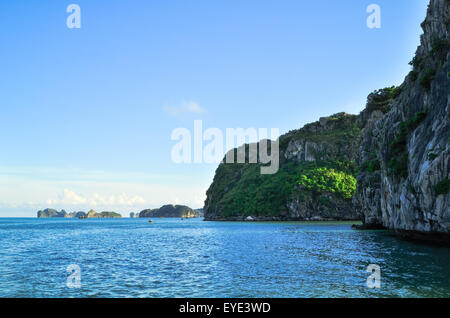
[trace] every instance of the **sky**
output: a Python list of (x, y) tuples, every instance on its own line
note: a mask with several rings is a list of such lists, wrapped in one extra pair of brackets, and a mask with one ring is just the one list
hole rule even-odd
[[(410, 69), (409, 63), (419, 43), (420, 25), (426, 14), (427, 0), (316, 0), (312, 1), (294, 0), (216, 0), (202, 1), (168, 0), (164, 1), (124, 0), (19, 0), (0, 2), (0, 217), (32, 217), (40, 209), (50, 207), (67, 211), (114, 210), (125, 215), (165, 204), (185, 204), (194, 208), (203, 207), (206, 191), (213, 179), (217, 163), (174, 163), (170, 153), (177, 142), (170, 138), (175, 128), (186, 128), (193, 132), (194, 120), (201, 120), (204, 128), (278, 128), (281, 134), (328, 115), (344, 111), (355, 115), (364, 109), (367, 95), (376, 89), (401, 84)], [(381, 29), (368, 29), (366, 8), (373, 2), (381, 7)], [(80, 7), (81, 28), (68, 28), (66, 8), (73, 3)]]

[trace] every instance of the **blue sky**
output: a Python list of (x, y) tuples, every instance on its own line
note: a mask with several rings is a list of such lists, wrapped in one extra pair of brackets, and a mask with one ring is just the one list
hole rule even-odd
[[(425, 16), (428, 0), (364, 1), (351, 0), (279, 1), (252, 0), (240, 1), (121, 1), (115, 0), (31, 1), (0, 1), (0, 110), (0, 216), (34, 216), (37, 209), (49, 206), (70, 211), (94, 208), (98, 210), (113, 209), (125, 214), (147, 207), (157, 207), (167, 202), (201, 207), (216, 168), (215, 164), (176, 164), (171, 161), (171, 150), (175, 143), (169, 138), (174, 128), (185, 127), (192, 130), (194, 119), (202, 119), (204, 127), (231, 128), (238, 127), (279, 128), (282, 133), (337, 112), (359, 113), (364, 107), (366, 97), (372, 90), (401, 83), (410, 69), (409, 63), (419, 43), (420, 25)], [(375, 3), (381, 7), (381, 29), (370, 29), (366, 27), (367, 5)], [(81, 7), (81, 29), (68, 29), (66, 7), (73, 2)]]

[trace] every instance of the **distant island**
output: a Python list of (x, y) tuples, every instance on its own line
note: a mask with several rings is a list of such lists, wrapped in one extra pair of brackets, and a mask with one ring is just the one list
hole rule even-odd
[(97, 211), (91, 210), (87, 213), (82, 211), (67, 213), (64, 209), (60, 211), (53, 209), (48, 208), (43, 210), (39, 210), (37, 213), (37, 218), (119, 218), (123, 217), (118, 213), (114, 212), (104, 211), (99, 213), (95, 212)]
[(187, 206), (181, 205), (165, 205), (157, 209), (148, 209), (142, 210), (139, 214), (139, 218), (161, 217), (170, 218), (193, 218), (202, 217), (203, 213), (202, 209), (195, 210)]
[[(153, 217), (176, 218), (198, 218), (204, 216), (202, 208), (194, 209), (184, 205), (165, 205), (157, 209), (146, 209), (139, 212), (130, 212), (130, 218), (148, 218)], [(63, 209), (60, 211), (50, 208), (45, 208), (47, 209), (37, 211), (37, 218), (83, 218), (81, 219), (89, 218), (120, 218), (123, 216), (116, 212), (103, 211), (99, 213), (91, 209), (89, 212), (80, 211), (76, 211), (68, 213)]]

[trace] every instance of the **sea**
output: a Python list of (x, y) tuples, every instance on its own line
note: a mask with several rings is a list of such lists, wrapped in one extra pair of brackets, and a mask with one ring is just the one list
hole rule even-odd
[(217, 298), (305, 298), (346, 297), (353, 298), (394, 297), (450, 297), (450, 251), (448, 247), (423, 244), (401, 240), (387, 230), (359, 231), (351, 228), (352, 222), (290, 222), (284, 223), (208, 222), (198, 219), (178, 219), (156, 218), (150, 224), (147, 219), (128, 219), (0, 218), (0, 297), (32, 297), (71, 298), (75, 297), (120, 298), (164, 298), (168, 297)]

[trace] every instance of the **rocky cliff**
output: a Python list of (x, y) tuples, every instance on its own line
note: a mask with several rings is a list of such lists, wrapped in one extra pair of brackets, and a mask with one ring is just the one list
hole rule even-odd
[(411, 64), (413, 68), (401, 86), (393, 92), (383, 90), (375, 92), (369, 96), (367, 107), (360, 116), (362, 130), (358, 161), (362, 168), (358, 176), (358, 188), (354, 200), (355, 207), (362, 217), (366, 227), (382, 227), (392, 229), (403, 235), (449, 241), (450, 233), (449, 187), (450, 167), (450, 110), (449, 103), (450, 81), (449, 42), (450, 0), (430, 0), (426, 20), (421, 24), (424, 32), (421, 38), (421, 43)]
[(139, 215), (140, 218), (160, 217), (171, 218), (193, 218), (200, 217), (200, 213), (194, 210), (189, 207), (182, 205), (165, 205), (158, 209), (147, 209), (140, 212)]
[[(339, 114), (326, 118), (280, 137), (280, 170), (276, 175), (261, 176), (257, 164), (220, 164), (207, 194), (204, 210), (206, 220), (246, 220), (249, 216), (254, 220), (305, 220), (362, 219), (365, 228), (387, 228), (409, 237), (450, 242), (450, 180), (449, 146), (450, 140), (450, 109), (449, 104), (450, 82), (450, 46), (449, 42), (450, 0), (431, 0), (422, 26), (424, 33), (421, 37), (421, 43), (411, 64), (413, 68), (400, 87), (390, 87), (375, 91), (368, 96), (366, 109), (358, 116)], [(353, 185), (352, 176), (357, 176), (357, 191)]]
[(341, 113), (329, 117), (321, 118), (318, 122), (307, 125), (301, 129), (292, 131), (280, 137), (279, 141), (280, 153), (280, 165), (278, 173), (271, 175), (260, 175), (260, 164), (219, 164), (213, 182), (208, 190), (204, 208), (205, 220), (243, 220), (250, 216), (254, 220), (353, 220), (359, 217), (353, 210), (351, 199), (356, 187), (356, 160), (359, 137), (358, 116)]

